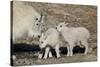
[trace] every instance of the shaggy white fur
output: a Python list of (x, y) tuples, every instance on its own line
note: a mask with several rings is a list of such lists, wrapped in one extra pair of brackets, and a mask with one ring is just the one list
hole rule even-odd
[(78, 43), (76, 44), (80, 45), (80, 41), (82, 45), (85, 46), (85, 50), (86, 48), (85, 53), (86, 55), (88, 51), (88, 40), (90, 36), (90, 34), (88, 30), (86, 28), (82, 27), (70, 27), (66, 26), (69, 24), (67, 23), (63, 23), (65, 22), (61, 23), (57, 26), (57, 29), (61, 34), (66, 42), (68, 42), (68, 44), (66, 44), (67, 46), (68, 51), (67, 56), (73, 56), (73, 52), (71, 51), (73, 51), (73, 47), (77, 45), (74, 43)]
[[(50, 28), (44, 33), (43, 33), (40, 39), (40, 48), (44, 48), (48, 45), (49, 45), (55, 49), (57, 56), (58, 57), (60, 57), (59, 50), (59, 43), (60, 39), (59, 41), (59, 35), (58, 31), (54, 28)], [(49, 50), (50, 52), (50, 48), (49, 47), (45, 49), (45, 54), (43, 58), (45, 59), (47, 58), (48, 52), (49, 54), (49, 56), (52, 57), (51, 51), (50, 53)], [(39, 57), (40, 58), (42, 58), (42, 56), (40, 53)], [(41, 57), (40, 56), (41, 55)]]
[(25, 38), (24, 39), (27, 37), (34, 37), (32, 36), (37, 37), (39, 37), (37, 36), (41, 34), (40, 29), (40, 25), (41, 23), (39, 21), (41, 16), (33, 7), (21, 2), (13, 2), (13, 26), (12, 24), (13, 28), (12, 26), (13, 30), (12, 33), (13, 31), (13, 41), (15, 44), (16, 40), (21, 39)]

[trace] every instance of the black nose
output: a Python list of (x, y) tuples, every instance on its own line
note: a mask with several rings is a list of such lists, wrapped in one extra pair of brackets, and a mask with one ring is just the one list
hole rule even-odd
[(40, 24), (35, 24), (38, 25)]
[(57, 30), (57, 27), (56, 28)]
[(40, 38), (39, 34), (38, 37), (39, 38)]
[(33, 36), (34, 38), (34, 35)]

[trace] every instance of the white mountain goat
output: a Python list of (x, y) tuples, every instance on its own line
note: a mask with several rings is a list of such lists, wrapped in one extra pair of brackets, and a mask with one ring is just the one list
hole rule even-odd
[[(51, 52), (49, 47), (46, 46), (50, 46), (54, 48), (56, 52), (57, 58), (60, 57), (59, 50), (59, 40), (60, 42), (59, 37), (59, 32), (54, 28), (49, 28), (46, 32), (42, 34), (42, 37), (41, 35), (39, 42), (40, 40), (40, 48), (42, 49), (46, 47), (44, 57), (43, 58), (46, 59), (48, 55), (48, 53), (49, 53), (49, 57), (53, 57), (52, 56)], [(43, 55), (44, 54), (39, 54), (39, 58), (42, 58)], [(49, 52), (49, 51), (50, 51), (50, 52)]]
[(12, 27), (13, 41), (15, 44), (16, 40), (21, 39), (26, 39), (28, 37), (35, 37), (33, 38), (38, 37), (39, 37), (41, 33), (41, 24), (43, 21), (44, 17), (39, 14), (32, 6), (27, 5), (22, 2), (13, 2), (13, 9), (12, 7), (13, 15), (12, 13), (13, 16)]
[(90, 34), (88, 30), (86, 28), (82, 27), (70, 27), (66, 26), (69, 24), (67, 23), (60, 23), (57, 27), (57, 29), (60, 33), (64, 39), (68, 44), (66, 44), (67, 46), (68, 51), (67, 56), (73, 56), (73, 47), (77, 45), (75, 44), (76, 42), (78, 46), (79, 44), (80, 46), (80, 42), (85, 48), (85, 53), (83, 54), (87, 54), (88, 50), (88, 42), (87, 42), (90, 36)]

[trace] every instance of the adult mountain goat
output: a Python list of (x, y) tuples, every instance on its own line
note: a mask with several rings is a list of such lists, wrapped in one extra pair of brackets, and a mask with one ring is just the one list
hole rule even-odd
[[(87, 54), (88, 50), (88, 42), (87, 42), (90, 36), (90, 34), (88, 30), (86, 28), (82, 27), (70, 27), (66, 26), (69, 24), (67, 23), (60, 23), (57, 27), (57, 29), (60, 33), (64, 39), (66, 43), (67, 42), (69, 44), (66, 44), (67, 46), (68, 51), (67, 56), (73, 56), (73, 48), (74, 46), (82, 44), (84, 47), (85, 45), (85, 53), (83, 54)], [(77, 43), (77, 44), (76, 45), (76, 43)]]
[[(45, 54), (43, 58), (46, 59), (48, 55), (48, 52), (49, 54), (50, 58), (51, 57), (53, 56), (50, 56), (51, 54), (50, 48), (46, 46), (50, 46), (54, 48), (56, 52), (57, 57), (60, 57), (59, 50), (59, 40), (60, 42), (59, 37), (59, 32), (54, 28), (49, 28), (45, 33), (44, 32), (40, 38), (40, 48), (42, 49), (46, 47), (45, 52)], [(39, 54), (39, 58), (42, 58), (43, 54)], [(50, 51), (50, 52), (49, 52), (49, 51)]]
[(40, 27), (41, 23), (42, 22), (43, 22), (44, 17), (39, 14), (33, 7), (28, 5), (23, 2), (13, 2), (12, 6), (13, 4), (12, 12), (13, 10), (13, 15), (12, 13), (13, 17), (12, 20), (13, 18), (12, 25), (13, 39), (14, 44), (18, 39), (24, 39), (28, 37), (35, 37), (33, 38), (40, 36), (41, 32), (41, 25)]

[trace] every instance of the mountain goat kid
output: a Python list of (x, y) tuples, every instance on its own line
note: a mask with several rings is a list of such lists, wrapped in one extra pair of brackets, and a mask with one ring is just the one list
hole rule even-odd
[(86, 28), (82, 27), (67, 27), (68, 23), (60, 23), (56, 28), (60, 33), (65, 41), (65, 42), (69, 43), (67, 45), (66, 43), (68, 51), (67, 56), (73, 56), (73, 47), (77, 46), (75, 45), (80, 45), (81, 44), (85, 47), (85, 51), (84, 54), (87, 54), (88, 50), (88, 42), (87, 42), (90, 36), (90, 34), (88, 30)]
[[(60, 57), (59, 50), (59, 40), (60, 42), (59, 37), (59, 32), (54, 28), (49, 28), (46, 32), (42, 34), (42, 37), (41, 35), (39, 42), (40, 40), (40, 48), (42, 49), (46, 47), (44, 57), (43, 57), (45, 59), (46, 59), (49, 52), (49, 56), (52, 57), (52, 55), (49, 47), (46, 46), (50, 46), (54, 48), (56, 52), (57, 58)], [(42, 58), (42, 57), (44, 55), (40, 54), (39, 53), (39, 58)]]

